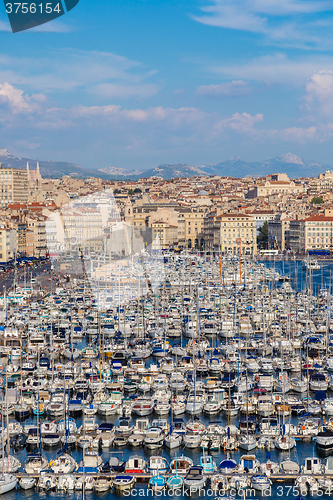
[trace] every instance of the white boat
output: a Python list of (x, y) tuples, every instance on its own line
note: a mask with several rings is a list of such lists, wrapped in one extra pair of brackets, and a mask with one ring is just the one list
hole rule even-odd
[(309, 457), (305, 459), (305, 461), (304, 465), (301, 469), (302, 473), (307, 474), (312, 474), (316, 475), (317, 474), (321, 474), (322, 470), (322, 464), (319, 458), (313, 457)]
[(315, 391), (326, 391), (328, 388), (328, 381), (324, 373), (315, 373), (310, 375), (310, 379), (309, 384), (310, 390)]
[(185, 447), (190, 448), (196, 448), (200, 445), (202, 437), (201, 434), (186, 433), (183, 437), (183, 442)]
[(68, 474), (72, 473), (75, 469), (77, 465), (77, 464), (74, 458), (70, 455), (66, 453), (50, 461), (50, 467), (54, 473), (59, 474)]
[(257, 442), (255, 437), (249, 434), (250, 435), (244, 435), (239, 438), (239, 447), (248, 451), (249, 451), (257, 447)]
[(238, 470), (241, 472), (247, 471), (249, 473), (256, 473), (259, 468), (260, 464), (260, 463), (255, 456), (256, 455), (242, 455), (240, 461)]
[(324, 412), (326, 416), (333, 416), (333, 398), (327, 398), (324, 402), (323, 408), (323, 412)]
[(97, 408), (97, 411), (100, 415), (105, 416), (113, 415), (117, 413), (118, 406), (117, 404), (113, 402), (106, 401), (100, 403)]
[(146, 472), (146, 466), (147, 466), (146, 462), (143, 458), (136, 456), (132, 457), (131, 457), (126, 461), (125, 468), (125, 473), (128, 474), (138, 474)]
[(276, 448), (281, 449), (279, 450), (285, 451), (289, 450), (295, 447), (296, 446), (296, 442), (293, 436), (283, 435), (278, 437), (277, 437), (275, 441), (274, 441)]
[(15, 475), (11, 474), (5, 474), (7, 473), (0, 475), (0, 494), (3, 494), (8, 492), (16, 488), (17, 482), (17, 478)]
[(168, 461), (164, 457), (158, 456), (151, 456), (149, 459), (148, 466), (147, 466), (149, 473), (154, 474), (152, 475), (160, 474), (164, 474), (168, 471), (169, 467)]
[(203, 474), (203, 468), (199, 466), (194, 466), (189, 469), (189, 470), (187, 474), (184, 479), (184, 483), (185, 487), (189, 489), (191, 493), (203, 489), (205, 486), (207, 481), (207, 477)]
[(89, 449), (92, 443), (93, 439), (94, 438), (90, 435), (81, 435), (77, 440), (77, 446), (83, 449)]
[(11, 473), (17, 472), (20, 467), (21, 467), (21, 463), (17, 458), (12, 455), (8, 455), (0, 460), (0, 472), (4, 472)]
[(167, 448), (172, 449), (179, 447), (182, 443), (182, 435), (176, 432), (172, 432), (170, 435), (170, 433), (165, 437), (164, 444)]
[(265, 435), (263, 435), (259, 438), (258, 443), (258, 448), (266, 449), (267, 450), (271, 450), (275, 448), (275, 445), (273, 440), (271, 436)]
[(75, 490), (83, 490), (83, 483), (85, 491), (92, 491), (95, 481), (94, 477), (89, 475), (87, 476), (82, 476), (77, 479), (75, 485)]
[(291, 387), (291, 386), (288, 375), (286, 372), (280, 372), (278, 378), (276, 382), (276, 391), (284, 394), (290, 391)]
[(319, 263), (318, 265), (318, 261), (315, 259), (307, 258), (302, 260), (302, 267), (308, 270), (319, 270), (321, 269)]
[(99, 434), (97, 434), (96, 438), (93, 440), (91, 445), (93, 448), (97, 448), (101, 447), (103, 449), (109, 449), (112, 444), (115, 436), (113, 432), (106, 431)]
[(308, 383), (307, 380), (294, 378), (289, 382), (291, 382), (291, 386), (292, 390), (299, 393), (303, 393), (307, 391), (307, 387)]
[(279, 464), (269, 459), (267, 461), (260, 464), (260, 471), (261, 473), (267, 475), (265, 476), (269, 476), (278, 472), (279, 470)]
[(248, 479), (247, 475), (241, 475), (235, 474), (233, 475), (232, 475), (229, 481), (229, 487), (230, 489), (234, 489), (238, 492), (243, 491), (247, 488), (248, 484)]
[(149, 429), (148, 430), (144, 439), (144, 446), (148, 448), (148, 449), (152, 449), (162, 447), (164, 440), (164, 433), (160, 427), (153, 427)]
[(295, 485), (301, 495), (306, 495), (309, 493), (314, 496), (318, 491), (319, 487), (318, 483), (315, 478), (309, 475), (302, 475), (298, 477), (297, 476), (295, 483)]
[(328, 429), (324, 428), (323, 430), (319, 432), (315, 439), (316, 441), (316, 447), (321, 450), (326, 451), (328, 451), (333, 450), (333, 430)]
[(116, 490), (121, 492), (128, 491), (128, 492), (134, 487), (136, 480), (135, 476), (129, 475), (117, 475), (114, 479), (113, 483), (114, 487)]
[(35, 486), (36, 482), (36, 478), (27, 476), (22, 476), (19, 481), (19, 485), (23, 490), (27, 490), (32, 488)]
[(300, 470), (300, 466), (295, 462), (290, 460), (287, 460), (280, 463), (280, 468), (283, 473), (286, 474), (296, 475), (299, 474)]
[(181, 456), (173, 459), (170, 464), (170, 471), (174, 474), (180, 474), (182, 475), (187, 474), (190, 469), (193, 465), (193, 462), (191, 458), (183, 456)]
[(324, 462), (323, 469), (324, 474), (329, 475), (333, 475), (333, 457), (327, 457)]
[(225, 495), (229, 488), (228, 480), (226, 476), (223, 474), (213, 474), (210, 480), (211, 482), (210, 486), (212, 490), (213, 491), (221, 497)]
[(42, 455), (38, 453), (34, 454), (32, 454), (28, 455), (26, 461), (24, 465), (24, 469), (27, 474), (32, 475), (36, 475), (40, 474), (40, 472), (48, 467), (48, 460)]
[(75, 488), (75, 484), (76, 480), (75, 475), (71, 474), (64, 474), (59, 476), (58, 480), (57, 489), (65, 492), (74, 490)]
[(58, 434), (53, 434), (50, 433), (43, 435), (41, 439), (43, 446), (51, 447), (55, 447), (56, 446), (60, 443), (61, 439), (61, 436)]
[(272, 400), (270, 396), (262, 395), (258, 397), (257, 408), (257, 414), (264, 417), (271, 416), (274, 412), (274, 406), (272, 402)]
[(157, 402), (155, 405), (154, 409), (154, 413), (158, 416), (162, 416), (169, 415), (171, 406), (171, 404), (166, 402)]
[(93, 488), (93, 490), (97, 493), (103, 493), (109, 490), (111, 486), (111, 482), (106, 478), (100, 477), (98, 477), (95, 481)]
[(272, 483), (268, 477), (264, 475), (257, 474), (253, 476), (252, 476), (250, 480), (250, 485), (255, 489), (261, 492), (270, 492), (270, 487)]
[(198, 334), (197, 322), (195, 321), (188, 321), (185, 326), (185, 336), (188, 338), (192, 339), (197, 338)]
[(57, 477), (53, 474), (51, 474), (47, 472), (42, 471), (39, 476), (38, 485), (39, 489), (47, 491), (51, 491), (56, 489), (57, 485)]

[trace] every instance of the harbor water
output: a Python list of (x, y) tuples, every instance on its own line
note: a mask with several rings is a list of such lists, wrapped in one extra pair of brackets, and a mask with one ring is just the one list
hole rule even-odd
[[(260, 264), (274, 273), (275, 279), (268, 278), (260, 285), (274, 297), (274, 290), (279, 290), (287, 283), (298, 293), (315, 297), (331, 291), (331, 277), (333, 270), (333, 262), (325, 261), (319, 263), (320, 269), (314, 270), (305, 269), (301, 262), (296, 260), (265, 260)], [(174, 497), (182, 500), (190, 496), (187, 490), (173, 491), (166, 489), (156, 492), (152, 491), (145, 482), (137, 482), (135, 487), (127, 493), (120, 494), (113, 489), (104, 493), (97, 493), (93, 491), (44, 491), (34, 488), (22, 491), (19, 487), (1, 496), (5, 499), (24, 499), (35, 500), (42, 498), (50, 498), (59, 499), (65, 497), (69, 499), (98, 498), (138, 497), (143, 498)], [(254, 454), (261, 464), (270, 459), (278, 464), (289, 459), (303, 466), (306, 458), (318, 456), (321, 460), (325, 459), (318, 451), (314, 437), (305, 440), (300, 436), (296, 436), (296, 446), (286, 451), (282, 451), (275, 448), (269, 450), (259, 447), (247, 452), (242, 449), (227, 451), (221, 447), (218, 451), (208, 450), (213, 460), (217, 465), (224, 459), (229, 457), (239, 463), (242, 455)], [(183, 445), (172, 450), (164, 446), (156, 450), (150, 450), (142, 446), (134, 449), (127, 446), (104, 448), (97, 450), (105, 464), (113, 456), (124, 462), (134, 456), (144, 458), (147, 463), (152, 455), (159, 455), (166, 458), (169, 465), (173, 458), (183, 455), (190, 458), (194, 465), (199, 464), (204, 451), (199, 447), (189, 448)], [(295, 486), (294, 481), (285, 480), (281, 482), (273, 482), (270, 488), (262, 492), (249, 487), (245, 490), (230, 489), (224, 492), (212, 491), (209, 486), (191, 494), (193, 498), (205, 497), (210, 498), (231, 497), (236, 499), (269, 497), (274, 499), (283, 498), (298, 498), (300, 492)], [(218, 422), (222, 428), (232, 424), (239, 427), (239, 415), (232, 416), (221, 413), (213, 417), (201, 412), (197, 418), (207, 426), (212, 421)], [(197, 358), (208, 359), (214, 353), (218, 354), (220, 349), (227, 341), (217, 336), (207, 336), (206, 352), (198, 350)], [(216, 271), (215, 276), (209, 276), (206, 281), (224, 279), (220, 268), (222, 263), (217, 260), (213, 263), (208, 259), (202, 258), (197, 261), (200, 274), (214, 264)], [(75, 348), (80, 351), (88, 346), (92, 346), (99, 351), (102, 345), (100, 336), (86, 336), (76, 341)], [(242, 293), (242, 283), (229, 284), (225, 294), (231, 305), (238, 300), (237, 296)], [(282, 428), (286, 423), (298, 427), (301, 418), (291, 414), (287, 418), (278, 415), (278, 423)], [(105, 416), (96, 414), (96, 423), (109, 422), (117, 426), (121, 415), (117, 414)], [(195, 289), (195, 273), (191, 268), (191, 276), (182, 292), (182, 300)], [(61, 446), (49, 448), (43, 448), (42, 453), (50, 463), (61, 450)], [(38, 417), (30, 415), (21, 425), (34, 424), (38, 426), (45, 420), (52, 420), (44, 414)], [(330, 498), (330, 488), (319, 489), (314, 496), (307, 492), (301, 496), (308, 498), (315, 497)], [(314, 400), (314, 391), (299, 395), (300, 401), (304, 400), (304, 408), (308, 411), (310, 402)], [(10, 450), (23, 466), (27, 455), (27, 449)], [(84, 451), (76, 446), (69, 451), (77, 463), (81, 462)], [(153, 365), (157, 364), (162, 360), (152, 354), (145, 361), (147, 369)], [(204, 384), (207, 373), (196, 373), (194, 384)], [(215, 313), (219, 310), (221, 297), (217, 294), (214, 299)], [(77, 429), (84, 424), (84, 416), (75, 417)], [(318, 420), (318, 426), (324, 424), (324, 414), (311, 417)], [(179, 343), (179, 339), (168, 338), (170, 348)], [(163, 295), (171, 297), (173, 293), (172, 286), (166, 292), (164, 283)], [(185, 413), (181, 415), (185, 425), (192, 417)], [(240, 330), (234, 326), (234, 338), (241, 338)], [(180, 345), (184, 348), (188, 341), (182, 334)], [(186, 311), (187, 323), (191, 318), (191, 312), (187, 307)], [(169, 415), (160, 417), (169, 421), (172, 417), (172, 407)], [(236, 374), (237, 381), (245, 373), (240, 370)], [(71, 305), (66, 304), (68, 314), (72, 317)], [(134, 424), (137, 418), (133, 413), (129, 420)], [(326, 397), (333, 397), (333, 393), (328, 388)], [(234, 262), (234, 275), (239, 262)], [(294, 355), (300, 355), (300, 350), (296, 348)], [(246, 289), (246, 276), (244, 275), (244, 292)], [(168, 265), (166, 260), (166, 275), (168, 279)], [(132, 393), (130, 397), (134, 399), (138, 393)], [(9, 422), (13, 421), (13, 416), (9, 415)], [(248, 264), (255, 268), (258, 264)], [(118, 315), (123, 311), (118, 307)], [(7, 375), (6, 384), (11, 378)], [(272, 360), (276, 354), (273, 349)], [(249, 353), (254, 352), (249, 347)], [(227, 262), (222, 265), (228, 267)], [(98, 359), (102, 355), (100, 350)], [(294, 394), (291, 389), (289, 395)], [(171, 257), (169, 262), (173, 265)], [(236, 314), (231, 312), (231, 317)]]

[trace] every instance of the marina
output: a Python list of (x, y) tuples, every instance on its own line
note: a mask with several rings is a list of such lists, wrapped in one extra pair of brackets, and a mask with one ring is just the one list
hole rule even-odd
[(228, 496), (235, 490), (240, 497), (253, 490), (258, 497), (269, 490), (272, 497), (278, 497), (279, 485), (295, 487), (300, 495), (330, 495), (333, 487), (333, 348), (330, 287), (331, 263), (326, 261), (317, 266), (305, 266), (299, 261), (266, 260), (262, 262), (241, 256), (165, 252), (162, 256), (146, 253), (135, 259), (118, 261), (104, 279), (97, 280), (82, 267), (82, 272), (71, 275), (48, 269), (42, 272), (50, 277), (48, 288), (41, 289), (32, 279), (16, 280), (14, 269), (13, 286), (5, 291), (1, 301), (4, 320), (0, 331), (1, 375), (1, 468), (5, 491), (65, 493), (129, 495), (137, 488), (154, 492), (181, 490), (195, 496), (200, 490)]

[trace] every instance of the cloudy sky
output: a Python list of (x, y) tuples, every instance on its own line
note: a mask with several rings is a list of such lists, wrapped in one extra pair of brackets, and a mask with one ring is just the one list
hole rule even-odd
[(38, 28), (15, 34), (11, 33), (4, 6), (0, 3), (0, 147), (6, 147), (13, 154), (46, 160), (60, 160), (74, 162), (90, 168), (113, 166), (121, 168), (147, 168), (163, 163), (213, 164), (232, 156), (239, 156), (248, 161), (259, 160), (291, 152), (304, 158), (333, 164), (333, 2), (324, 0), (118, 0), (80, 0), (78, 6), (61, 18)]

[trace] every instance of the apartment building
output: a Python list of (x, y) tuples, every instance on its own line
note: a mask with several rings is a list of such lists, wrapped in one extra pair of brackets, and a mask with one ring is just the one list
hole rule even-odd
[(290, 219), (286, 218), (282, 218), (279, 214), (275, 220), (268, 220), (268, 249), (274, 248), (283, 251), (289, 248), (290, 242)]
[(207, 212), (207, 208), (203, 207), (188, 207), (184, 208), (178, 208), (178, 240), (179, 246), (190, 248), (200, 248), (204, 246), (203, 230), (204, 226), (204, 222), (205, 216)]
[(39, 215), (40, 216), (35, 215), (27, 217), (26, 224), (26, 253), (28, 257), (34, 257), (38, 258), (47, 256), (48, 251), (47, 247), (46, 230), (45, 225), (46, 217)]
[(251, 189), (247, 190), (246, 197), (247, 199), (251, 199), (259, 197), (267, 197), (273, 195), (279, 194), (286, 195), (293, 195), (303, 193), (304, 189), (303, 185), (297, 184), (293, 181), (288, 181), (284, 180), (278, 181), (270, 180), (266, 180), (265, 182), (259, 183)]
[(0, 228), (0, 263), (6, 263), (14, 258), (16, 250), (16, 233), (15, 229), (9, 227), (1, 223)]
[(80, 248), (84, 253), (95, 252), (101, 252), (104, 247), (104, 241), (105, 237), (103, 219), (103, 215), (101, 211), (87, 204), (86, 206), (65, 207), (61, 213), (64, 235), (59, 234), (59, 239), (66, 242), (66, 251), (78, 251)]
[(327, 250), (332, 251), (333, 247), (333, 217), (327, 216), (323, 214), (313, 215), (302, 220), (294, 220), (290, 221), (290, 247), (293, 251), (306, 254), (310, 250)]
[(218, 214), (218, 210), (209, 214), (205, 217), (203, 234), (206, 246), (206, 248), (217, 250), (222, 249), (223, 252), (237, 254), (240, 249), (243, 254), (252, 255), (257, 253), (256, 224), (253, 217), (245, 214), (227, 213)]
[(0, 162), (0, 203), (2, 207), (6, 207), (9, 203), (27, 203), (28, 199), (28, 180), (27, 171), (18, 169), (10, 168), (2, 168), (2, 164)]
[(152, 236), (153, 240), (152, 244), (154, 249), (166, 249), (178, 242), (178, 228), (176, 225), (172, 225), (164, 221), (160, 220), (152, 223)]
[(257, 209), (247, 213), (249, 214), (247, 215), (251, 215), (254, 219), (256, 223), (256, 227), (258, 228), (262, 227), (264, 223), (270, 221), (274, 220), (275, 216), (275, 212), (267, 210), (261, 210)]

